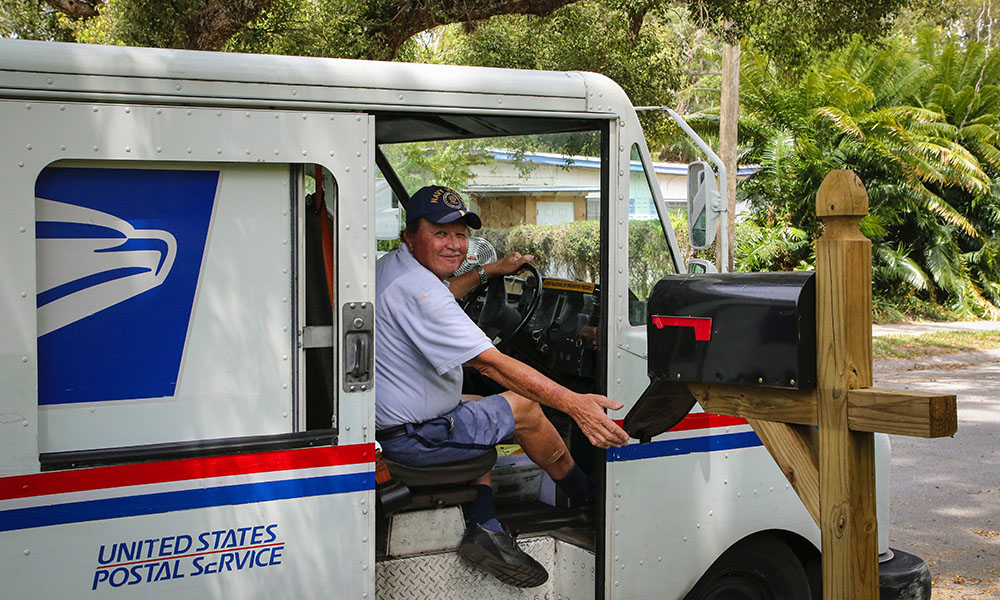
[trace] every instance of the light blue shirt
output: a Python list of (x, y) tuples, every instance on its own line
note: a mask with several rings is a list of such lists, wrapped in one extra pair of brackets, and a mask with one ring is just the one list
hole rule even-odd
[(491, 342), (462, 310), (448, 288), (448, 283), (439, 279), (415, 259), (404, 245), (379, 259), (376, 265), (375, 333), (376, 337), (375, 369), (376, 409), (376, 429), (407, 423), (419, 423), (439, 416), (455, 408), (460, 401), (462, 385), (462, 364), (493, 347)]

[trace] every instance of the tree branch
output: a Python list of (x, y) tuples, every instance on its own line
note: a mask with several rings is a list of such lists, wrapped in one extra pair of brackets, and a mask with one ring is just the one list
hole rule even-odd
[(45, 2), (60, 11), (72, 17), (83, 18), (89, 18), (98, 16), (98, 8), (104, 4), (104, 0), (45, 0)]
[(370, 30), (372, 35), (384, 48), (381, 56), (371, 57), (386, 60), (392, 60), (404, 43), (414, 35), (440, 25), (455, 23), (468, 23), (499, 15), (516, 14), (547, 16), (559, 8), (574, 3), (580, 0), (384, 0), (375, 4), (368, 12), (375, 24)]
[(632, 39), (637, 40), (646, 14), (646, 10), (628, 10), (628, 16), (630, 23), (629, 28)]
[(216, 51), (221, 50), (232, 36), (241, 31), (250, 23), (260, 17), (272, 4), (274, 0), (247, 0), (236, 2), (229, 0), (209, 0), (187, 28), (188, 36), (187, 49)]

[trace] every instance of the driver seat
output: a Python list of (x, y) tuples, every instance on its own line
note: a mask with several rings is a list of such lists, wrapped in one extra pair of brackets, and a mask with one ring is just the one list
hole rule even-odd
[(483, 455), (470, 459), (424, 467), (415, 467), (402, 464), (382, 457), (392, 477), (406, 485), (411, 491), (411, 501), (404, 510), (410, 510), (458, 505), (471, 501), (475, 498), (476, 493), (472, 486), (472, 482), (491, 470), (497, 459), (496, 448), (492, 448)]

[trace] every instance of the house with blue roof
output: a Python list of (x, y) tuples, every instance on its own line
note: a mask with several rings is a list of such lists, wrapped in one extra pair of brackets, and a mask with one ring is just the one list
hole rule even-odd
[[(464, 191), (485, 221), (495, 227), (506, 227), (522, 224), (560, 224), (568, 221), (599, 219), (600, 204), (599, 199), (601, 168), (599, 157), (567, 156), (555, 153), (531, 152), (495, 149), (488, 152), (494, 159), (487, 164), (472, 167), (472, 183)], [(687, 164), (658, 162), (653, 165), (657, 185), (668, 207), (681, 211), (685, 210), (687, 187)], [(629, 218), (640, 220), (658, 218), (645, 182), (641, 163), (634, 161), (631, 166), (632, 190), (640, 190), (629, 198)], [(755, 171), (755, 167), (741, 167), (737, 174), (742, 180)], [(530, 170), (530, 177), (524, 178), (524, 170)]]

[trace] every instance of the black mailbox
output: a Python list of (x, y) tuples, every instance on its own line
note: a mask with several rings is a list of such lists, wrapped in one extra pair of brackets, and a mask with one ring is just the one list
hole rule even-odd
[(652, 381), (702, 382), (801, 388), (816, 387), (815, 285), (813, 272), (783, 272), (779, 273), (735, 273), (666, 276), (655, 285), (647, 303), (648, 360), (649, 376)]

